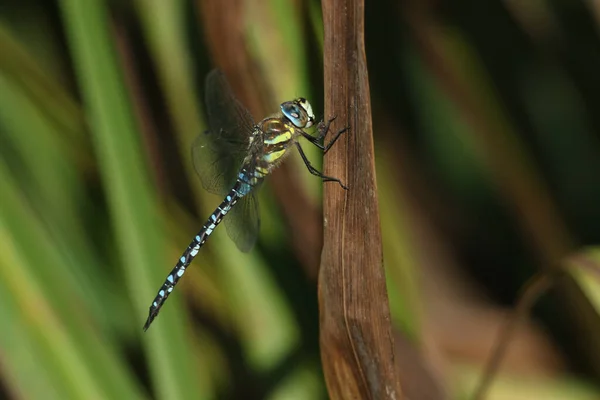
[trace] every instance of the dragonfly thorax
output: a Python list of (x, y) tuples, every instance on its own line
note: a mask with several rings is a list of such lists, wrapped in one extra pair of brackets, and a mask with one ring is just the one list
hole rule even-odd
[[(265, 175), (271, 172), (275, 167), (281, 163), (296, 139), (300, 134), (300, 130), (293, 125), (288, 119), (281, 115), (280, 116), (265, 118), (257, 125), (262, 141), (262, 150), (255, 155), (258, 157), (257, 164), (258, 170), (262, 171)], [(259, 140), (255, 136), (254, 141)]]

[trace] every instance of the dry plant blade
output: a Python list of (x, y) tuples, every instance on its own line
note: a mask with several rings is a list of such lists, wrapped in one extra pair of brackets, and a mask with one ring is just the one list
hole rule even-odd
[(518, 324), (531, 314), (533, 306), (535, 305), (541, 296), (548, 292), (551, 288), (559, 283), (559, 279), (563, 277), (571, 277), (576, 281), (577, 271), (585, 270), (589, 273), (593, 274), (596, 278), (600, 277), (600, 268), (587, 256), (589, 255), (582, 251), (574, 254), (564, 259), (562, 263), (558, 264), (559, 268), (553, 269), (534, 275), (524, 287), (521, 294), (517, 300), (515, 312), (509, 316), (499, 335), (491, 356), (485, 368), (481, 378), (474, 392), (473, 400), (483, 400), (489, 391), (494, 379), (497, 375), (503, 358), (507, 352), (511, 340)]
[(473, 400), (483, 400), (500, 368), (501, 363), (503, 358), (507, 352), (508, 347), (515, 331), (519, 323), (529, 316), (533, 307), (542, 295), (546, 293), (555, 283), (557, 277), (557, 273), (544, 272), (533, 277), (524, 288), (521, 295), (517, 301), (515, 313), (509, 315), (505, 324), (500, 332), (491, 356), (485, 368), (480, 381), (474, 393)]
[(320, 331), (321, 353), (325, 377), (331, 399), (398, 399), (402, 397), (394, 356), (394, 348), (384, 270), (376, 183), (369, 88), (364, 42), (364, 2), (360, 0), (323, 0), (326, 116), (336, 115), (337, 119), (331, 127), (334, 132), (346, 126), (350, 128), (345, 137), (339, 140), (325, 158), (325, 175), (339, 177), (349, 188), (348, 192), (335, 184), (325, 184), (324, 200), (324, 242), (319, 279)]

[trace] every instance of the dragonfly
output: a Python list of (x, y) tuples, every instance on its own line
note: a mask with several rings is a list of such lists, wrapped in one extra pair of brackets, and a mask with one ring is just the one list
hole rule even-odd
[(223, 72), (216, 68), (207, 75), (205, 83), (205, 102), (209, 129), (197, 137), (192, 145), (192, 161), (204, 189), (214, 194), (224, 196), (224, 200), (217, 207), (185, 250), (163, 283), (152, 303), (143, 330), (147, 330), (194, 258), (223, 219), (228, 235), (242, 252), (249, 252), (257, 240), (260, 222), (256, 192), (265, 178), (296, 148), (309, 172), (327, 182), (337, 182), (344, 190), (348, 189), (339, 179), (325, 175), (312, 166), (298, 141), (302, 136), (325, 153), (348, 128), (340, 129), (326, 145), (324, 140), (335, 117), (318, 123), (316, 137), (304, 131), (315, 124), (315, 116), (309, 102), (303, 97), (281, 103), (278, 112), (255, 123), (250, 113), (235, 97)]

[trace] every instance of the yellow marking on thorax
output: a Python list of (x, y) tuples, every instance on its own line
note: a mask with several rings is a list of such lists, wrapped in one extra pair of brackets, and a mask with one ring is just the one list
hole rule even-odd
[(264, 143), (267, 145), (275, 145), (281, 143), (286, 142), (292, 139), (293, 133), (293, 128), (291, 128), (286, 131), (279, 134), (272, 138), (264, 139)]
[(283, 149), (266, 154), (263, 156), (263, 160), (264, 160), (269, 163), (273, 163), (283, 156), (285, 154), (286, 150), (285, 148)]

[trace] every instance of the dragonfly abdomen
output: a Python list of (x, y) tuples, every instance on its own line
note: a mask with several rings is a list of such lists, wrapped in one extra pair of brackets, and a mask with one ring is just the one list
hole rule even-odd
[(169, 274), (157, 294), (149, 310), (149, 314), (146, 322), (144, 326), (144, 332), (150, 325), (159, 312), (164, 303), (185, 272), (188, 267), (208, 238), (220, 223), (224, 217), (231, 209), (241, 197), (249, 192), (244, 189), (247, 183), (238, 181), (233, 189), (228, 193), (223, 201), (214, 211), (192, 241), (185, 250), (175, 266)]

